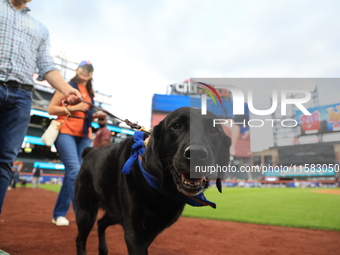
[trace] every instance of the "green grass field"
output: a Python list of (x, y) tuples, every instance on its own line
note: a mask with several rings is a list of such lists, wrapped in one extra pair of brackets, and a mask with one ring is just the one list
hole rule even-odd
[[(224, 188), (221, 195), (216, 188), (209, 188), (205, 193), (207, 199), (217, 204), (217, 210), (210, 207), (194, 207), (187, 205), (182, 216), (231, 221), (253, 223), (271, 225), (295, 227), (318, 229), (333, 230), (340, 231), (340, 195), (315, 193), (312, 191), (318, 189), (286, 188)], [(50, 185), (42, 184), (41, 188), (57, 192), (61, 189), (59, 185)]]
[(340, 195), (313, 193), (317, 189), (285, 188), (224, 188), (222, 195), (214, 188), (209, 188), (205, 193), (207, 199), (217, 204), (217, 208), (215, 209), (208, 207), (198, 207), (186, 206), (183, 215), (189, 217), (194, 217), (232, 221), (282, 226), (335, 230), (340, 231)]
[[(59, 192), (61, 187), (60, 185), (46, 184), (40, 184), (40, 188), (41, 188), (55, 192), (59, 193), (57, 192)], [(32, 187), (32, 185), (33, 184), (30, 183), (26, 184), (26, 187)]]

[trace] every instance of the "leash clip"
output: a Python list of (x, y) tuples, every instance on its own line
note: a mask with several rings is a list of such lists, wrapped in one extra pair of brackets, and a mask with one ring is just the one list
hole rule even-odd
[(64, 103), (66, 115), (69, 117), (71, 116), (71, 113), (68, 107), (69, 105), (67, 101), (66, 100), (62, 100), (63, 105)]
[(150, 129), (148, 130), (143, 126), (142, 126), (137, 130), (140, 131), (145, 132), (149, 134), (150, 134), (151, 130)]
[(66, 100), (62, 100), (62, 103), (65, 107), (69, 105), (69, 104)]

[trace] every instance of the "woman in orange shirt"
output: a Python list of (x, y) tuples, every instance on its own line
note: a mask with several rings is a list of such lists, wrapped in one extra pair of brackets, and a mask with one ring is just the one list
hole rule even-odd
[[(60, 92), (56, 91), (51, 100), (48, 110), (49, 114), (58, 116), (57, 121), (63, 123), (55, 143), (58, 154), (65, 167), (65, 174), (62, 186), (55, 205), (52, 217), (52, 222), (58, 226), (68, 226), (69, 222), (65, 217), (69, 209), (71, 201), (75, 213), (76, 211), (74, 192), (75, 180), (80, 169), (82, 161), (81, 155), (85, 148), (89, 146), (91, 142), (91, 135), (92, 133), (91, 126), (93, 110), (88, 104), (82, 102), (78, 104), (65, 107), (61, 102), (66, 98)], [(88, 61), (82, 61), (76, 70), (76, 76), (68, 83), (73, 87), (79, 90), (85, 100), (93, 103), (94, 92), (92, 86), (93, 65)], [(67, 114), (72, 115), (67, 118)]]

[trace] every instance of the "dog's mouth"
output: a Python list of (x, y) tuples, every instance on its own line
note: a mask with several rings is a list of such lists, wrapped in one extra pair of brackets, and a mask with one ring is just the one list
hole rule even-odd
[(179, 191), (185, 195), (190, 196), (195, 196), (203, 192), (205, 188), (207, 181), (206, 177), (204, 176), (201, 178), (190, 178), (190, 173), (185, 174), (177, 173), (175, 179), (177, 186), (178, 191)]

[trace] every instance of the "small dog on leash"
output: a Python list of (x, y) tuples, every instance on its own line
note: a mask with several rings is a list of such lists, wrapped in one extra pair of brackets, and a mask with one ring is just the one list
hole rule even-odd
[[(164, 229), (176, 222), (181, 214), (186, 203), (193, 205), (213, 205), (203, 197), (203, 192), (208, 185), (209, 180), (203, 175), (192, 179), (190, 173), (195, 169), (190, 165), (191, 159), (203, 166), (219, 165), (224, 166), (229, 164), (229, 149), (231, 141), (220, 126), (213, 127), (213, 119), (218, 118), (210, 112), (205, 115), (201, 115), (200, 110), (188, 107), (183, 107), (172, 112), (158, 125), (154, 127), (145, 150), (136, 137), (127, 139), (122, 143), (96, 149), (90, 148), (84, 151), (84, 160), (76, 181), (75, 196), (77, 207), (76, 218), (78, 233), (76, 240), (77, 254), (82, 255), (86, 254), (86, 240), (96, 220), (98, 209), (102, 208), (105, 212), (104, 216), (98, 221), (99, 254), (108, 254), (105, 236), (105, 230), (109, 225), (120, 224), (125, 232), (125, 241), (130, 255), (146, 255), (150, 244)], [(215, 184), (221, 193), (221, 177), (220, 173)], [(194, 132), (189, 128), (194, 126)]]

